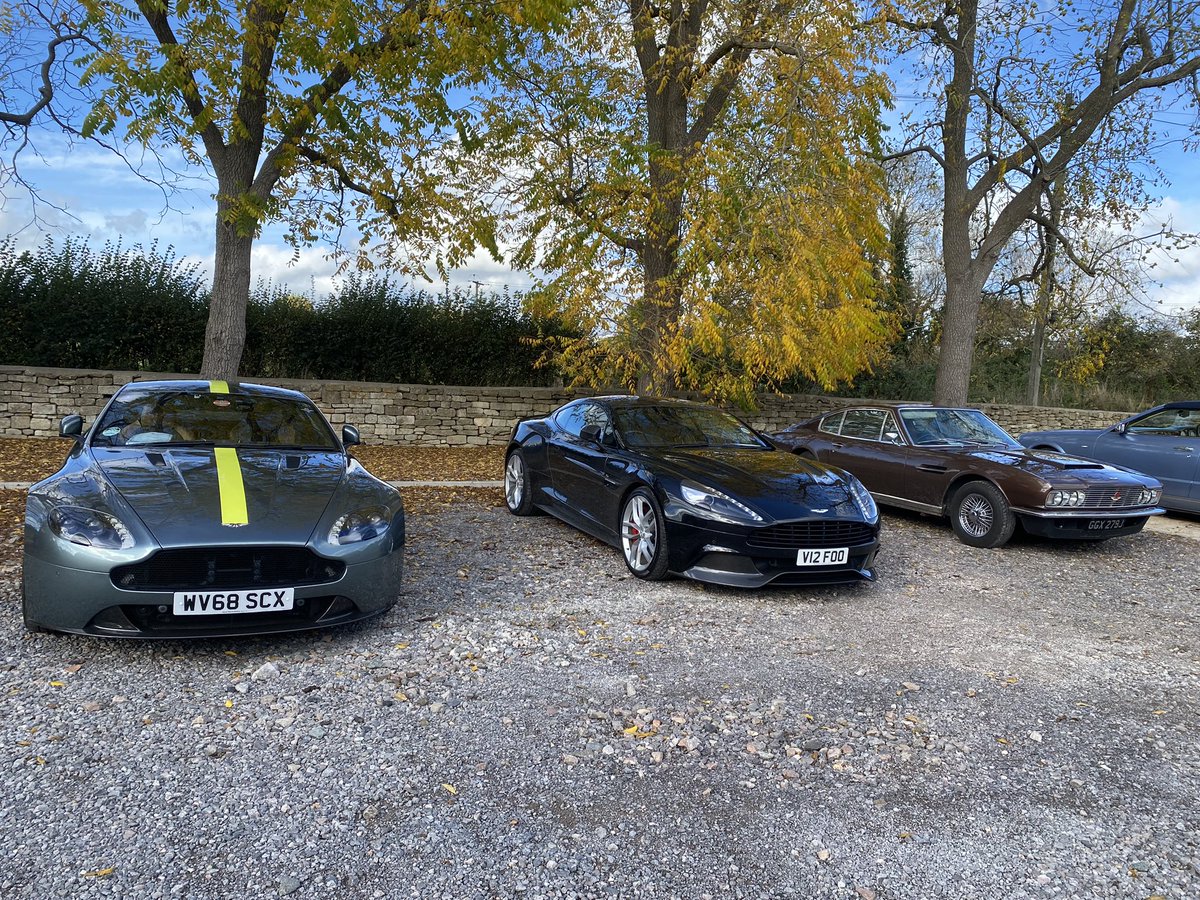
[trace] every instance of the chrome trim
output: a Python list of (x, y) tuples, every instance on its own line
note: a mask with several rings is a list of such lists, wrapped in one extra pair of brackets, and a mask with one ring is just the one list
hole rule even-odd
[(1071, 518), (1086, 519), (1109, 518), (1132, 518), (1166, 514), (1166, 509), (1159, 507), (1135, 509), (1111, 510), (1094, 510), (1082, 507), (1049, 510), (1012, 507), (1012, 512), (1019, 514), (1042, 518)]
[(910, 500), (872, 491), (871, 495), (877, 502), (908, 509), (919, 512), (925, 512), (940, 516), (945, 514), (942, 506)]

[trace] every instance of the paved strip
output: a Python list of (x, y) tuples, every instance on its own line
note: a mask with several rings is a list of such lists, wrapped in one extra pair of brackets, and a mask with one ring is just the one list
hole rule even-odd
[(1200, 520), (1180, 515), (1174, 516), (1159, 516), (1151, 517), (1146, 526), (1146, 530), (1197, 540), (1200, 540)]
[(415, 487), (480, 488), (503, 488), (503, 481), (497, 480), (451, 481), (427, 480), (425, 481), (392, 481), (386, 482), (391, 486), (399, 488)]

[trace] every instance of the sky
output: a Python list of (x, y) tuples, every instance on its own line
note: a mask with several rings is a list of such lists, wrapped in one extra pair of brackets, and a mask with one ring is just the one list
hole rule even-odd
[[(161, 250), (172, 246), (176, 255), (196, 264), (206, 277), (211, 273), (215, 225), (214, 183), (207, 174), (191, 168), (192, 179), (169, 193), (137, 175), (119, 156), (89, 142), (68, 143), (64, 137), (44, 131), (37, 134), (37, 143), (21, 153), (20, 174), (37, 189), (37, 200), (11, 182), (0, 188), (0, 238), (9, 235), (21, 247), (37, 246), (46, 238), (86, 237), (95, 247), (118, 240), (126, 247), (157, 245)], [(328, 246), (317, 245), (294, 251), (285, 241), (281, 226), (267, 226), (255, 244), (252, 262), (253, 280), (271, 282), (297, 293), (318, 297), (326, 295), (336, 283), (338, 263)], [(1167, 221), (1178, 231), (1200, 234), (1200, 180), (1195, 177), (1197, 154), (1184, 148), (1179, 127), (1157, 148), (1155, 161), (1165, 176), (1159, 202), (1147, 215), (1143, 227), (1151, 232)], [(1160, 253), (1153, 281), (1146, 284), (1147, 307), (1173, 314), (1200, 305), (1200, 245), (1179, 252), (1177, 260)], [(481, 252), (449, 276), (451, 288), (522, 291), (532, 279)], [(894, 74), (897, 90), (896, 116), (912, 106), (914, 88)], [(1164, 113), (1155, 123), (1166, 127), (1187, 121), (1186, 111)], [(417, 281), (412, 285), (439, 294), (444, 288), (440, 280)], [(180, 159), (170, 161), (180, 172), (189, 169)]]

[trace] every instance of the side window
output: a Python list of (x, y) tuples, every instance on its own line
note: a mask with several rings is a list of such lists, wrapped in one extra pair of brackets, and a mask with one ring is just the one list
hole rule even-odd
[(1137, 420), (1128, 426), (1127, 432), (1137, 434), (1154, 434), (1179, 435), (1196, 427), (1196, 421), (1193, 417), (1193, 411), (1185, 409), (1166, 409)]
[(840, 434), (843, 420), (846, 412), (842, 411), (825, 416), (821, 421), (819, 427), (819, 431), (836, 435)]
[(583, 427), (594, 425), (599, 428), (601, 444), (608, 442), (612, 434), (612, 427), (611, 418), (607, 410), (599, 404), (590, 402), (583, 405), (582, 410)]
[(579, 437), (586, 426), (595, 425), (599, 427), (602, 441), (611, 434), (612, 429), (610, 416), (604, 407), (594, 402), (584, 401), (563, 409), (556, 418), (556, 424), (572, 436)]
[(882, 433), (881, 438), (885, 443), (902, 444), (903, 440), (897, 423), (891, 412), (885, 412), (882, 427)]
[(843, 436), (875, 441), (880, 441), (886, 414), (883, 410), (851, 410), (846, 412), (840, 433)]
[(586, 423), (584, 416), (584, 407), (589, 404), (577, 403), (562, 409), (555, 418), (556, 424), (570, 435), (578, 437)]

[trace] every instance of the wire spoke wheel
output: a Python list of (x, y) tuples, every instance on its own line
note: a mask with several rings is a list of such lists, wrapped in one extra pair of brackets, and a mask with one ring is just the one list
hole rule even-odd
[(968, 534), (976, 538), (982, 538), (991, 530), (994, 520), (994, 509), (988, 499), (980, 494), (971, 494), (961, 503), (958, 514), (960, 527)]
[(992, 548), (1004, 545), (1013, 535), (1017, 521), (1003, 492), (994, 483), (978, 480), (962, 485), (951, 498), (948, 511), (953, 529), (960, 540), (969, 545), (982, 548)]

